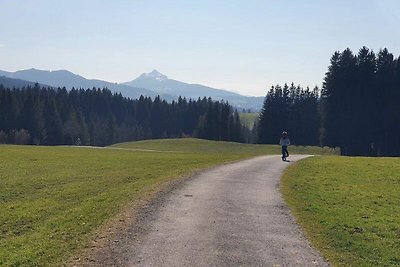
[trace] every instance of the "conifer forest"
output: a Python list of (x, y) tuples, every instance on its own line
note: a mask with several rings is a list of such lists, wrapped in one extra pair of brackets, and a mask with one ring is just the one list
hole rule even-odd
[(68, 91), (64, 88), (53, 89), (41, 87), (37, 84), (32, 87), (28, 86), (21, 89), (0, 87), (0, 143), (51, 145), (74, 144), (85, 145), (104, 146), (119, 142), (147, 139), (172, 138), (187, 136), (192, 136), (214, 140), (221, 140), (243, 142), (242, 129), (237, 111), (234, 111), (228, 103), (215, 101), (206, 98), (195, 100), (188, 100), (181, 98), (170, 103), (157, 97), (153, 100), (148, 97), (142, 97), (134, 100), (126, 98), (119, 94), (112, 94), (108, 89), (73, 89)]
[(340, 147), (342, 155), (383, 156), (400, 156), (400, 59), (395, 57), (386, 49), (382, 49), (377, 54), (363, 46), (356, 55), (350, 49), (333, 53), (321, 90), (317, 88), (311, 89), (285, 85), (272, 87), (266, 97), (259, 121), (257, 143), (276, 143), (282, 131), (288, 131), (293, 143), (301, 145), (316, 145), (334, 147)]

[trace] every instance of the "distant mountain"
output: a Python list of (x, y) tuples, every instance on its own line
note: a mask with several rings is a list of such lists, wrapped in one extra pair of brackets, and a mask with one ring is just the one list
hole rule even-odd
[[(14, 88), (12, 87), (19, 88), (29, 86), (34, 86), (36, 82), (32, 82), (24, 80), (5, 77), (1, 71), (0, 74), (0, 85), (2, 85), (6, 88)], [(40, 86), (51, 87), (51, 86), (41, 84)]]
[(54, 87), (65, 87), (70, 90), (72, 87), (79, 88), (84, 88), (84, 89), (96, 87), (97, 88), (107, 88), (114, 92), (121, 92), (125, 97), (136, 98), (140, 97), (140, 95), (148, 96), (153, 98), (158, 94), (153, 91), (143, 88), (138, 88), (133, 86), (129, 86), (121, 84), (112, 83), (105, 81), (93, 79), (87, 79), (79, 75), (73, 73), (66, 70), (60, 70), (52, 71), (33, 69), (28, 69), (14, 72), (0, 71), (0, 76), (5, 76), (9, 78), (18, 79), (29, 81), (34, 83), (37, 82), (41, 84), (47, 84)]
[(253, 97), (245, 96), (222, 89), (217, 89), (197, 84), (190, 84), (171, 79), (154, 69), (152, 72), (143, 74), (134, 80), (124, 83), (125, 85), (149, 89), (161, 95), (166, 94), (178, 97), (179, 96), (196, 99), (206, 97), (210, 97), (215, 100), (225, 100), (235, 107), (247, 109), (257, 110), (257, 111), (261, 109), (263, 103), (264, 97)]
[[(37, 83), (55, 87), (65, 87), (70, 90), (72, 87), (79, 88), (107, 88), (114, 92), (120, 92), (123, 96), (135, 99), (142, 95), (154, 98), (155, 96), (159, 95), (164, 99), (168, 101), (176, 100), (180, 96), (194, 99), (206, 97), (210, 97), (214, 100), (223, 100), (227, 101), (232, 105), (241, 109), (250, 109), (254, 111), (259, 111), (263, 103), (264, 97), (255, 97), (245, 96), (225, 90), (208, 87), (203, 85), (186, 83), (171, 79), (155, 70), (149, 73), (145, 73), (132, 81), (120, 84), (116, 83), (111, 83), (106, 81), (93, 79), (87, 79), (81, 76), (66, 70), (61, 70), (51, 71), (34, 69), (21, 70), (14, 72), (0, 71), (0, 75), (16, 81), (8, 80), (8, 84), (19, 84), (14, 87), (26, 86), (31, 82), (30, 86), (37, 82)], [(6, 83), (3, 77), (3, 83)]]

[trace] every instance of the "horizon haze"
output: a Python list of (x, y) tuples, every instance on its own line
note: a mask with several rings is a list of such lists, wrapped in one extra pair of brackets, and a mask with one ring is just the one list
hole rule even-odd
[(203, 1), (199, 2), (177, 1), (80, 1), (54, 2), (49, 0), (33, 1), (17, 1), (0, 2), (0, 23), (8, 26), (0, 28), (0, 69), (12, 72), (32, 68), (48, 70), (68, 70), (88, 78), (121, 83), (127, 82), (147, 71), (156, 69), (174, 79), (193, 84), (201, 84), (215, 88), (227, 88), (242, 95), (264, 96), (271, 85), (295, 82), (304, 87), (321, 86), (333, 52), (349, 48), (355, 52), (362, 46), (367, 46), (377, 52), (385, 46), (397, 56), (400, 51), (400, 2), (387, 0), (349, 1), (342, 0), (333, 2), (311, 1), (304, 3), (296, 1)]

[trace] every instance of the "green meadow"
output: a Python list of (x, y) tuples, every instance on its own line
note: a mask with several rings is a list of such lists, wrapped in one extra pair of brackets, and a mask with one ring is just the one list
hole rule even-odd
[[(164, 183), (202, 169), (263, 154), (280, 154), (280, 146), (260, 145), (252, 145), (224, 142), (218, 142), (193, 139), (178, 139), (176, 140), (155, 140), (118, 144), (108, 148), (23, 146), (0, 145), (0, 266), (57, 266), (85, 247), (93, 238), (95, 232), (129, 205), (160, 189)], [(336, 152), (328, 148), (291, 147), (291, 153), (325, 154)]]
[[(281, 154), (281, 147), (277, 145), (246, 144), (240, 143), (220, 141), (213, 141), (190, 138), (185, 138), (183, 139), (167, 139), (149, 140), (133, 142), (121, 143), (113, 145), (110, 147), (129, 149), (141, 151), (142, 150), (151, 150), (169, 152), (184, 153), (207, 154), (220, 154), (225, 156), (229, 155), (232, 156), (236, 155), (240, 158), (266, 154)], [(340, 150), (324, 147), (325, 148), (310, 146), (291, 146), (288, 152), (295, 154), (302, 154), (325, 155), (340, 154)]]
[(250, 129), (252, 129), (256, 120), (258, 119), (259, 115), (259, 113), (239, 113), (240, 120), (243, 124), (245, 126)]
[(299, 224), (303, 227), (315, 247), (335, 266), (400, 266), (400, 158), (374, 158), (329, 156), (309, 158), (290, 166), (282, 180), (282, 191)]

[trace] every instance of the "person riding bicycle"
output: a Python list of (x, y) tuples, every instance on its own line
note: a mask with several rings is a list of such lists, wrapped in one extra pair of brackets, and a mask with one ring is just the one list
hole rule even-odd
[(279, 143), (282, 147), (282, 160), (285, 161), (286, 161), (286, 158), (289, 157), (289, 153), (287, 148), (290, 144), (290, 139), (289, 141), (288, 135), (286, 131), (284, 131), (280, 140)]

